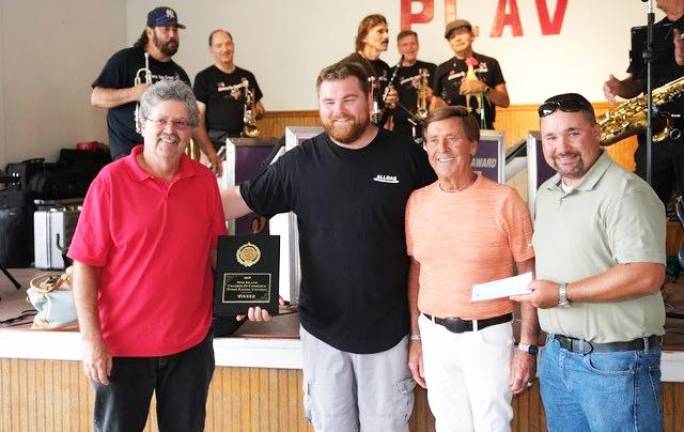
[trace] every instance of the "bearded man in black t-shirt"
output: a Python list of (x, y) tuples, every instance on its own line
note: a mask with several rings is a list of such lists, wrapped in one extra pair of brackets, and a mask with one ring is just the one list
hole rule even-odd
[(226, 137), (237, 137), (242, 136), (244, 125), (245, 104), (248, 90), (253, 93), (255, 105), (254, 119), (260, 119), (263, 115), (265, 110), (261, 101), (263, 95), (254, 75), (249, 71), (236, 66), (234, 62), (234, 56), (235, 48), (232, 36), (227, 30), (218, 29), (213, 31), (209, 37), (210, 52), (214, 58), (214, 64), (203, 70), (196, 75), (193, 89), (197, 98), (201, 116), (200, 127), (202, 133), (206, 133), (217, 151), (225, 142)]
[[(409, 319), (407, 296), (409, 261), (406, 252), (404, 225), (405, 206), (410, 192), (433, 182), (436, 178), (423, 149), (406, 138), (370, 123), (371, 98), (366, 73), (357, 63), (343, 61), (323, 69), (317, 81), (320, 116), (325, 132), (288, 151), (257, 177), (239, 186), (222, 191), (226, 218), (240, 217), (251, 210), (264, 217), (291, 211), (297, 216), (301, 276), (299, 314), (300, 313), (306, 414), (318, 432), (358, 430), (392, 432), (408, 432), (408, 420), (412, 411), (414, 382), (407, 366)], [(269, 314), (258, 307), (249, 310), (251, 320), (268, 320)]]
[[(170, 80), (179, 79), (190, 85), (190, 80), (184, 69), (172, 60), (179, 47), (179, 29), (185, 29), (185, 25), (179, 24), (176, 12), (168, 7), (158, 7), (148, 13), (146, 27), (133, 47), (123, 49), (114, 54), (107, 62), (100, 74), (92, 84), (91, 104), (96, 107), (108, 109), (107, 120), (109, 142), (112, 159), (116, 159), (128, 155), (133, 147), (143, 142), (143, 138), (136, 129), (136, 107), (141, 96), (152, 83), (165, 79)], [(217, 156), (208, 139), (203, 140), (193, 132), (193, 137), (207, 156), (215, 171), (220, 168)]]

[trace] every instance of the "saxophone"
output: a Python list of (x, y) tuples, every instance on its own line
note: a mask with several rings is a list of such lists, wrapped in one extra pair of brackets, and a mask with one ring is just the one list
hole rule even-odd
[(255, 138), (260, 135), (260, 131), (256, 123), (256, 105), (255, 94), (249, 87), (249, 83), (246, 78), (242, 78), (242, 84), (245, 90), (245, 98), (243, 122), (244, 122), (243, 133), (245, 137)]
[(424, 122), (428, 115), (428, 108), (427, 93), (429, 74), (428, 70), (422, 67), (419, 72), (419, 77), (420, 75), (417, 91), (418, 98), (417, 99), (417, 106), (415, 116), (416, 120), (421, 123)]
[[(645, 96), (639, 96), (622, 103), (615, 108), (604, 113), (597, 121), (602, 130), (600, 142), (602, 146), (608, 146), (633, 135), (647, 128), (648, 121), (647, 110), (647, 102)], [(683, 76), (652, 91), (653, 107), (659, 107), (674, 100), (684, 92), (684, 76)], [(652, 123), (654, 128), (653, 142), (660, 142), (669, 136), (675, 138), (681, 135), (681, 131), (672, 128), (671, 123), (672, 115), (664, 113)]]

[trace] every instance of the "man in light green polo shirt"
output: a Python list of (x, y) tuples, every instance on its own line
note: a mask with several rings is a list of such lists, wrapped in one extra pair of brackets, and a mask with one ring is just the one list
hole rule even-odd
[(660, 350), (665, 314), (660, 289), (664, 279), (666, 218), (664, 207), (650, 186), (638, 177), (617, 165), (599, 146), (600, 130), (591, 104), (581, 95), (572, 93), (552, 97), (539, 107), (543, 153), (547, 162), (558, 173), (541, 186), (536, 199), (533, 244), (536, 256), (536, 280), (530, 284), (531, 294), (514, 298), (537, 306), (541, 328), (549, 334), (540, 363), (541, 392), (550, 431), (659, 431), (663, 428), (660, 377)]

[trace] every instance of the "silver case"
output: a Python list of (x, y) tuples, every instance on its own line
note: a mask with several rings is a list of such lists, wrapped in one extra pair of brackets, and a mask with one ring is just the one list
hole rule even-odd
[(43, 210), (34, 211), (34, 267), (42, 269), (65, 269), (65, 264), (62, 255), (68, 248), (74, 233), (80, 211), (76, 209), (58, 208), (51, 208)]

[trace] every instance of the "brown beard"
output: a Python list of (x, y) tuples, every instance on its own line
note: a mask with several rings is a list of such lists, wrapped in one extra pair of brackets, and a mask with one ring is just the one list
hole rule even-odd
[(160, 50), (164, 55), (169, 57), (173, 56), (177, 52), (179, 45), (177, 41), (171, 40), (163, 44), (159, 41), (155, 33), (153, 33), (153, 37), (152, 41), (156, 48)]
[[(365, 122), (354, 121), (352, 116), (340, 116), (338, 115), (333, 118), (329, 118), (324, 121), (323, 124), (325, 130), (332, 139), (343, 144), (348, 144), (357, 140), (364, 132), (368, 126), (369, 122), (369, 118), (366, 118)], [(352, 119), (353, 121), (349, 127), (343, 127), (334, 123), (338, 119)]]

